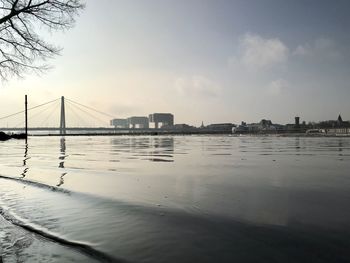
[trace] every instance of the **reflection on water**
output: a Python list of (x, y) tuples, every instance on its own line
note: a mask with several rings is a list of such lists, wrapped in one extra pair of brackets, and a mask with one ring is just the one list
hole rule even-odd
[(29, 157), (28, 156), (28, 143), (26, 139), (25, 141), (24, 154), (23, 165), (24, 169), (22, 173), (21, 174), (23, 179), (26, 175), (26, 172), (27, 174), (29, 168), (27, 166), (27, 160), (31, 158)]
[(342, 140), (339, 140), (338, 145), (338, 152), (339, 152), (338, 156), (342, 157), (344, 155), (342, 154), (343, 148), (343, 144)]
[(63, 185), (64, 183), (64, 176), (68, 173), (62, 173), (61, 177), (60, 175), (60, 180), (58, 184), (55, 186), (59, 187)]
[[(348, 207), (350, 199), (350, 138), (309, 138), (198, 136), (119, 136), (115, 137), (39, 137), (29, 138), (28, 142), (18, 141), (0, 142), (0, 227), (5, 230), (0, 234), (1, 249), (6, 251), (5, 262), (36, 262), (84, 262), (94, 260), (103, 262), (123, 259), (133, 262), (309, 262), (311, 257), (314, 262), (345, 262), (350, 256), (350, 211)], [(40, 236), (44, 236), (47, 241), (43, 242)]]
[[(61, 137), (60, 140), (60, 153), (59, 160), (60, 160), (59, 164), (59, 168), (64, 169), (64, 162), (67, 156), (66, 155), (66, 146), (65, 137)], [(63, 185), (64, 183), (64, 176), (68, 173), (63, 171), (59, 179), (59, 183), (55, 186), (59, 187)]]
[(111, 143), (112, 143), (114, 147), (113, 154), (123, 154), (128, 153), (132, 156), (128, 157), (131, 159), (138, 159), (147, 160), (155, 162), (173, 162), (174, 142), (174, 137), (140, 137), (136, 136), (127, 138), (120, 137), (111, 139)]

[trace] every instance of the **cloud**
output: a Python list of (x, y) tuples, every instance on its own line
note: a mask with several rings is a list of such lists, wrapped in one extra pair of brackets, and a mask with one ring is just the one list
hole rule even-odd
[(326, 38), (319, 38), (314, 40), (312, 44), (307, 43), (302, 45), (298, 45), (296, 49), (293, 51), (293, 55), (301, 57), (307, 57), (319, 60), (337, 60), (341, 59), (342, 55), (337, 46), (336, 41), (335, 43), (332, 39)]
[(267, 92), (271, 95), (278, 96), (276, 95), (281, 95), (285, 89), (286, 90), (288, 88), (289, 84), (286, 80), (282, 79), (279, 79), (275, 80), (270, 83), (269, 84), (267, 88)]
[(215, 83), (209, 79), (203, 76), (199, 75), (193, 75), (195, 76), (187, 77), (180, 77), (175, 80), (175, 87), (179, 94), (182, 95), (186, 96), (203, 97), (214, 97), (218, 96), (220, 92), (220, 88), (218, 84)]
[(310, 54), (310, 47), (307, 43), (307, 45), (298, 45), (294, 52), (293, 51), (293, 55), (301, 56), (305, 56)]
[[(243, 65), (250, 69), (259, 69), (268, 68), (285, 62), (288, 60), (289, 52), (288, 48), (282, 41), (277, 38), (264, 38), (258, 35), (254, 34), (245, 34), (240, 40), (239, 48), (240, 50), (239, 55), (237, 59)], [(231, 57), (231, 63), (235, 60)]]

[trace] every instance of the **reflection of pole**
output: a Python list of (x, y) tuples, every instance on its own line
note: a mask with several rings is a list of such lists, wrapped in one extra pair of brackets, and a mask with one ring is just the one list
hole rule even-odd
[(22, 178), (24, 178), (29, 169), (29, 167), (27, 167), (27, 160), (29, 159), (28, 156), (28, 143), (26, 138), (25, 145), (25, 150), (24, 154), (23, 165), (24, 169), (21, 175), (22, 175)]
[(65, 113), (65, 109), (64, 96), (62, 96), (61, 99), (61, 108), (60, 125), (60, 133), (61, 135), (66, 134), (66, 128)]
[[(64, 161), (66, 157), (66, 147), (65, 138), (63, 137), (61, 137), (60, 142), (60, 153), (59, 160), (60, 158), (59, 168), (65, 169), (64, 168)], [(59, 187), (64, 184), (64, 177), (67, 173), (68, 172), (63, 172), (60, 177), (60, 179), (59, 183), (55, 186)]]
[(27, 107), (28, 109), (27, 105), (28, 107), (27, 95), (25, 95), (25, 135), (27, 139), (28, 133), (28, 116)]
[(59, 168), (64, 168), (64, 161), (66, 157), (65, 154), (66, 150), (66, 146), (65, 139), (64, 137), (61, 137), (60, 142), (60, 154), (61, 152), (59, 159), (60, 160), (61, 160), (59, 164)]

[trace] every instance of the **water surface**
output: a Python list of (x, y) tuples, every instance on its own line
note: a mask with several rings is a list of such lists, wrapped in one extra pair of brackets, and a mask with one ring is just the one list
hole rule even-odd
[(150, 262), (349, 262), (350, 256), (350, 173), (350, 138), (246, 137), (212, 136), (118, 136), (93, 137), (30, 137), (27, 143), (13, 140), (0, 143), (0, 226), (3, 230), (0, 235), (1, 250), (4, 262), (105, 262), (109, 261)]

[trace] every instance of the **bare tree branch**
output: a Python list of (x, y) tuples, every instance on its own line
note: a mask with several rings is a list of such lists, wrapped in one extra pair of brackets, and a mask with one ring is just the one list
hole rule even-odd
[(48, 30), (65, 30), (71, 28), (75, 22), (75, 18), (84, 7), (82, 0), (0, 0), (0, 79), (6, 79), (10, 76), (16, 75), (21, 77), (26, 72), (45, 72), (49, 67), (45, 62), (47, 59), (59, 54), (61, 49), (60, 48), (45, 41), (38, 35), (38, 29), (46, 28)]

